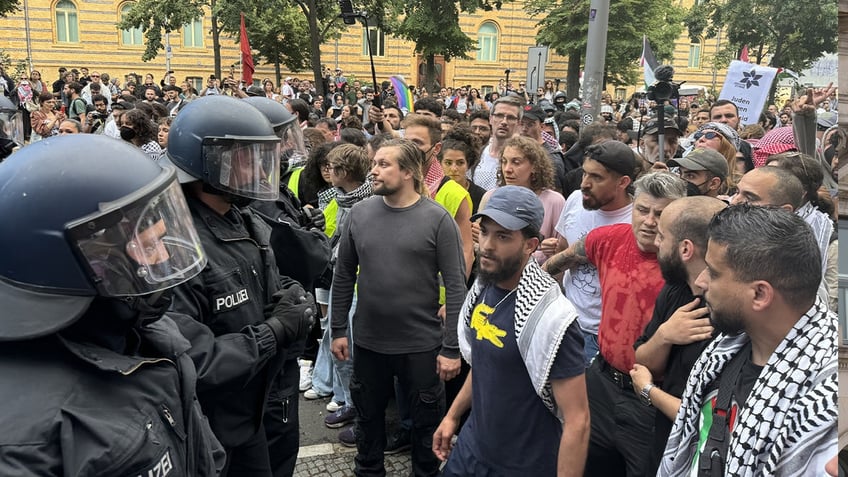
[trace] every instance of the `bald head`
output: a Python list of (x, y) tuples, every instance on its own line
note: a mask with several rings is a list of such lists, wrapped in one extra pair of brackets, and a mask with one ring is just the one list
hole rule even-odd
[(732, 201), (732, 206), (744, 203), (761, 206), (783, 207), (791, 212), (801, 207), (804, 196), (803, 187), (799, 179), (789, 171), (778, 167), (761, 167), (750, 171), (741, 178), (737, 186), (738, 192)]
[(710, 222), (717, 213), (727, 207), (726, 203), (718, 199), (706, 196), (693, 196), (679, 199), (672, 202), (664, 209), (660, 219), (660, 226), (665, 229), (674, 241), (690, 240), (696, 246), (698, 255), (703, 258), (705, 254), (708, 240), (707, 230)]

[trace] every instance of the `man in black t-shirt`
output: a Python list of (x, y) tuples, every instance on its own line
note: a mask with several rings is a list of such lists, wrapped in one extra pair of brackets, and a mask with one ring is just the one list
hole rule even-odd
[[(466, 298), (458, 327), (460, 349), (472, 368), (460, 392), (433, 437), (433, 452), (442, 460), (448, 459), (442, 476), (503, 475), (557, 475), (582, 476), (589, 442), (589, 410), (584, 373), (583, 342), (574, 307), (562, 294), (556, 281), (542, 270), (530, 256), (537, 249), (544, 210), (536, 194), (523, 187), (506, 186), (495, 189), (484, 210), (471, 218), (480, 220), (480, 258), (477, 280)], [(470, 407), (471, 413), (452, 450), (450, 442), (459, 425), (460, 418)]]
[(799, 217), (783, 209), (741, 205), (731, 206), (718, 213), (709, 224), (706, 267), (694, 284), (703, 289), (713, 327), (720, 333), (704, 350), (689, 373), (681, 404), (658, 470), (657, 476), (687, 476), (694, 470), (703, 475), (820, 475), (837, 448), (838, 390), (837, 319), (816, 292), (821, 278), (820, 252), (811, 228)]
[(655, 475), (670, 430), (679, 408), (689, 371), (712, 336), (713, 329), (710, 325), (702, 299), (695, 296), (704, 292), (693, 283), (706, 266), (704, 260), (707, 244), (707, 227), (713, 216), (727, 206), (723, 201), (706, 196), (679, 198), (664, 209), (658, 224), (655, 242), (658, 248), (657, 256), (661, 271), (666, 282), (657, 299), (652, 318), (634, 345), (637, 364), (630, 373), (635, 391), (647, 406), (656, 406), (654, 444), (645, 475)]

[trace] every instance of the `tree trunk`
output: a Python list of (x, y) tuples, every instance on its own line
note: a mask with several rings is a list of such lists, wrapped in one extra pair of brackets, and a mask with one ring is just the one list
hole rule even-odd
[(322, 73), (322, 68), (320, 46), (321, 43), (320, 32), (317, 20), (317, 6), (315, 0), (306, 0), (310, 14), (307, 16), (310, 39), (310, 58), (312, 63), (314, 84), (316, 89), (317, 94), (322, 95), (325, 93)]
[[(280, 85), (282, 77), (281, 74), (280, 60), (278, 55), (278, 57), (276, 57), (274, 62), (275, 76), (275, 85)], [(264, 90), (264, 86), (263, 84), (263, 88)]]
[(437, 91), (435, 87), (435, 55), (431, 53), (426, 56), (425, 78), (425, 82), (424, 82), (426, 90), (432, 93), (436, 93)]
[(580, 85), (579, 80), (581, 60), (582, 60), (582, 54), (576, 50), (569, 53), (568, 58), (568, 65), (566, 83), (566, 96), (569, 101), (578, 97)]
[(211, 21), (214, 62), (214, 71), (217, 78), (222, 78), (220, 43), (220, 30), (217, 15), (214, 13), (215, 9), (215, 0), (211, 1), (210, 9), (212, 12)]

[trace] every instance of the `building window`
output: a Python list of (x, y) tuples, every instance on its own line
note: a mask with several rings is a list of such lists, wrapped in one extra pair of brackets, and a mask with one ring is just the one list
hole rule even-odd
[(700, 41), (696, 43), (691, 43), (689, 48), (688, 67), (691, 69), (700, 69), (701, 57), (702, 44)]
[[(129, 29), (121, 30), (121, 41), (124, 46), (139, 46), (143, 44), (142, 35), (142, 28), (131, 28)], [(121, 11), (121, 19), (123, 20), (132, 8), (133, 4), (131, 3), (127, 3), (122, 6)]]
[(497, 61), (498, 43), (498, 30), (495, 24), (487, 21), (482, 24), (478, 31), (478, 43), (477, 60), (480, 61), (492, 62)]
[(626, 100), (627, 92), (625, 88), (616, 88), (615, 90), (615, 94), (614, 96), (616, 100), (621, 101), (622, 101)]
[(369, 55), (369, 48), (366, 42), (370, 40), (371, 51), (375, 57), (381, 57), (385, 56), (385, 36), (383, 31), (376, 27), (370, 27), (366, 29), (363, 29), (362, 46), (362, 55), (365, 56)]
[(74, 3), (68, 0), (60, 0), (55, 7), (56, 33), (57, 41), (61, 43), (79, 43), (79, 29), (77, 9)]
[(204, 44), (203, 40), (204, 34), (202, 18), (199, 18), (183, 26), (183, 47), (203, 48)]

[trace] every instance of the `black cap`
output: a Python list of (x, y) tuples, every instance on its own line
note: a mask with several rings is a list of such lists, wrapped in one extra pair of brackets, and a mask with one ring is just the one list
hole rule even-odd
[[(682, 134), (678, 126), (676, 118), (672, 117), (668, 117), (664, 119), (664, 128), (666, 132), (670, 130), (675, 132), (679, 135)], [(644, 134), (647, 135), (657, 134), (659, 130), (658, 120), (652, 120), (646, 125), (645, 129)]]
[(609, 140), (598, 144), (590, 145), (586, 150), (586, 158), (594, 160), (602, 164), (608, 169), (616, 172), (624, 176), (634, 177), (636, 166), (635, 156), (632, 149), (622, 142), (615, 140)]
[(532, 105), (528, 105), (524, 107), (523, 118), (530, 119), (535, 121), (542, 122), (547, 118), (547, 114), (545, 112), (540, 106), (534, 104)]

